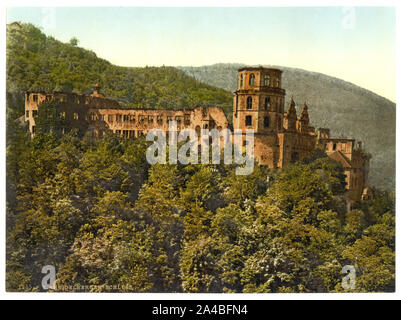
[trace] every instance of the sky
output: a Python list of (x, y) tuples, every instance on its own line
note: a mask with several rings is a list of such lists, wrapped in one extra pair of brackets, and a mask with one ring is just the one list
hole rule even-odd
[(240, 63), (254, 65), (258, 64), (294, 67), (327, 74), (353, 83), (394, 101), (396, 96), (396, 10), (391, 7), (307, 7), (203, 8), (121, 7), (56, 7), (8, 7), (7, 12), (7, 22), (19, 21), (32, 23), (41, 28), (43, 32), (65, 42), (74, 37), (78, 37), (80, 46), (92, 50), (100, 57), (120, 66), (199, 66), (217, 63)]

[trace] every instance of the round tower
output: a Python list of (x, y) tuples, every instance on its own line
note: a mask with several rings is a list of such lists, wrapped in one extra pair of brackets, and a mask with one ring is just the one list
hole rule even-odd
[(238, 90), (234, 92), (233, 115), (233, 128), (241, 130), (243, 134), (250, 129), (254, 130), (254, 155), (255, 159), (259, 164), (268, 166), (272, 168), (278, 167), (280, 156), (280, 143), (278, 134), (284, 131), (283, 127), (285, 90), (281, 88), (282, 81), (281, 76), (283, 71), (273, 68), (261, 67), (246, 67), (238, 70)]
[(234, 129), (252, 129), (257, 133), (265, 134), (281, 132), (283, 128), (284, 110), (285, 90), (281, 88), (281, 79), (282, 71), (274, 68), (266, 68), (261, 66), (259, 67), (246, 67), (238, 70), (238, 90), (234, 92), (234, 100), (233, 121)]

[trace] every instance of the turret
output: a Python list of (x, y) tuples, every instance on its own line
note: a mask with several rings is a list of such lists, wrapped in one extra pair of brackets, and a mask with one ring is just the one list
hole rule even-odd
[(296, 107), (296, 105), (294, 100), (292, 96), (290, 101), (288, 110), (286, 114), (284, 125), (285, 129), (286, 129), (289, 131), (295, 131), (296, 129), (297, 115), (295, 105)]
[(307, 102), (305, 102), (302, 109), (301, 113), (298, 119), (298, 121), (306, 125), (309, 125), (309, 120), (308, 107), (306, 103)]
[(309, 130), (309, 120), (308, 107), (306, 103), (307, 102), (305, 102), (302, 108), (302, 110), (299, 117), (298, 116), (297, 127), (298, 131), (303, 132), (308, 132)]

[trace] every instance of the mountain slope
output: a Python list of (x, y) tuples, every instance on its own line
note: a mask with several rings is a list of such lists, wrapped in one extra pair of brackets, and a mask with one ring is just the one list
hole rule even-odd
[(198, 81), (173, 67), (156, 67), (130, 68), (116, 66), (105, 60), (98, 58), (94, 52), (76, 46), (75, 42), (63, 43), (42, 33), (38, 28), (31, 24), (12, 23), (7, 26), (7, 88), (8, 106), (21, 111), (21, 99), (25, 90), (62, 91), (73, 91), (79, 93), (88, 93), (96, 82), (100, 83), (106, 96), (117, 100), (126, 107), (147, 107), (172, 109), (187, 107), (192, 107), (197, 104), (218, 104), (227, 110), (231, 109), (231, 94), (226, 91)]
[[(286, 90), (286, 106), (293, 95), (296, 102), (300, 107), (305, 101), (308, 103), (311, 121), (315, 127), (327, 127), (331, 129), (332, 136), (353, 137), (364, 142), (365, 149), (372, 154), (370, 182), (373, 186), (389, 189), (393, 189), (395, 185), (395, 115), (396, 109), (394, 103), (369, 91), (339, 79), (322, 74), (303, 70), (279, 66), (273, 66), (283, 70), (283, 86)], [(200, 81), (231, 91), (235, 91), (237, 87), (237, 70), (245, 65), (239, 64), (217, 64), (212, 66), (194, 67), (178, 67), (189, 75)]]

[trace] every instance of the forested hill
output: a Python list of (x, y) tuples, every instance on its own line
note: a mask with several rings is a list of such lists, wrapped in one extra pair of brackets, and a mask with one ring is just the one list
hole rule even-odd
[(225, 110), (231, 109), (232, 100), (230, 92), (200, 82), (188, 76), (182, 71), (172, 67), (155, 67), (133, 68), (115, 66), (109, 62), (98, 57), (94, 52), (78, 47), (76, 39), (72, 39), (69, 43), (63, 43), (50, 36), (46, 36), (43, 32), (32, 24), (12, 23), (7, 26), (7, 105), (21, 115), (23, 111), (23, 94), (24, 90), (63, 91), (71, 91), (79, 93), (89, 93), (96, 82), (101, 84), (105, 95), (118, 101), (128, 107), (149, 107), (174, 109), (175, 108), (192, 107), (197, 104), (217, 104), (225, 108)]
[[(394, 103), (369, 91), (348, 82), (322, 74), (298, 69), (279, 66), (272, 66), (284, 70), (282, 85), (286, 90), (287, 106), (292, 95), (299, 107), (306, 101), (308, 103), (311, 121), (314, 126), (331, 128), (332, 136), (353, 137), (364, 142), (365, 147), (372, 155), (371, 165), (370, 184), (382, 188), (393, 189), (395, 185), (395, 118), (396, 107)], [(237, 90), (237, 71), (244, 64), (217, 64), (203, 67), (179, 67), (189, 75), (203, 82), (231, 91)]]

